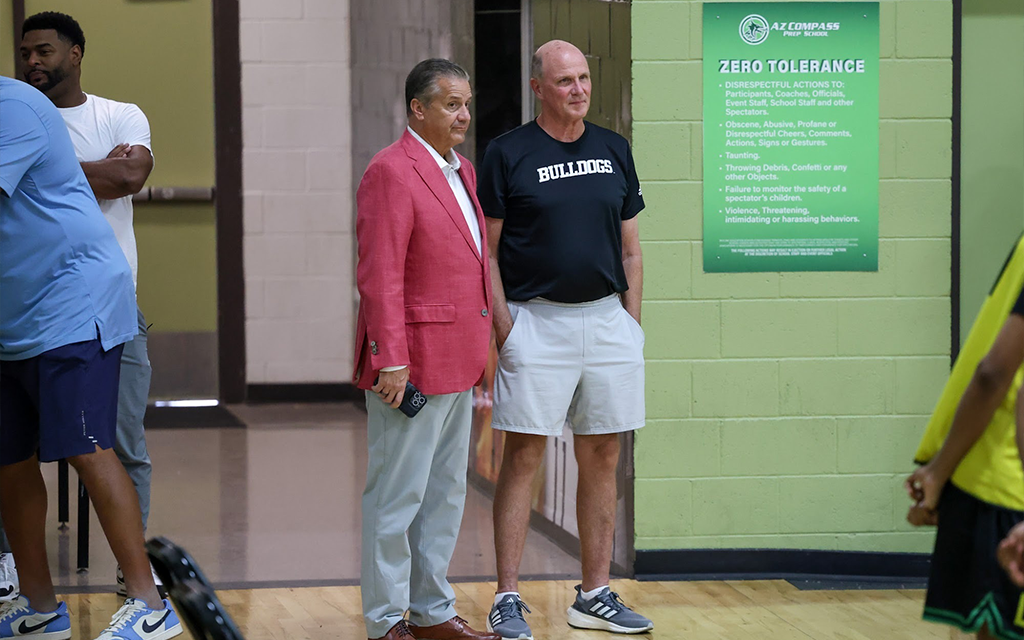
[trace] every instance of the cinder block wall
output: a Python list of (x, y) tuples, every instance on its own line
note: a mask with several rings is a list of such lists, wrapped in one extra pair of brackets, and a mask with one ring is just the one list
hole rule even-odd
[(632, 5), (634, 150), (648, 208), (640, 219), (646, 273), (643, 318), (646, 331), (648, 426), (636, 436), (635, 529), (636, 549), (735, 548), (779, 548), (888, 551), (927, 551), (933, 534), (914, 530), (904, 522), (907, 500), (900, 485), (948, 370), (950, 342), (950, 213), (952, 4), (947, 0), (881, 1), (880, 156), (880, 264), (878, 273), (790, 273), (704, 274), (702, 266), (702, 3), (687, 1), (634, 0)]
[(240, 0), (243, 116), (243, 169), (245, 245), (247, 374), (248, 383), (347, 382), (351, 376), (351, 346), (354, 327), (351, 293), (354, 285), (350, 256), (352, 247), (349, 0)]
[[(355, 189), (373, 156), (398, 138), (407, 125), (404, 89), (406, 76), (419, 61), (434, 57), (452, 59), (474, 76), (473, 0), (454, 0), (450, 2), (437, 2), (433, 0), (351, 0), (352, 30), (351, 34), (352, 54), (352, 178)], [(473, 160), (474, 143), (472, 135), (456, 150)]]

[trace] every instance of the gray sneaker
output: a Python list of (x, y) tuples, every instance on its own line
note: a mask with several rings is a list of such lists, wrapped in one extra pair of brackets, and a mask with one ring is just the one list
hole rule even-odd
[(532, 632), (525, 620), (523, 612), (532, 612), (518, 596), (510, 594), (492, 607), (487, 622), (487, 630), (500, 635), (503, 640), (533, 640)]
[(574, 603), (567, 611), (568, 625), (577, 628), (603, 630), (623, 634), (635, 634), (653, 630), (653, 624), (649, 619), (634, 612), (623, 603), (617, 593), (611, 592), (607, 586), (592, 599), (584, 601), (582, 597), (582, 585), (576, 585), (577, 594)]

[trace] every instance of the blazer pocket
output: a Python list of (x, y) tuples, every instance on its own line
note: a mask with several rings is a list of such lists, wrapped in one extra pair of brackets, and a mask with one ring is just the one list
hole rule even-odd
[(455, 322), (456, 316), (455, 304), (424, 304), (422, 305), (409, 305), (405, 306), (406, 323), (451, 323)]

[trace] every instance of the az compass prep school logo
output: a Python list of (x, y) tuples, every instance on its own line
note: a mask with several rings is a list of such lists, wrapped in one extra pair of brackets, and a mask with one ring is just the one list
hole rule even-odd
[(755, 14), (751, 14), (743, 19), (740, 24), (739, 31), (742, 40), (751, 45), (758, 45), (764, 42), (768, 37), (770, 30), (767, 20), (762, 16)]

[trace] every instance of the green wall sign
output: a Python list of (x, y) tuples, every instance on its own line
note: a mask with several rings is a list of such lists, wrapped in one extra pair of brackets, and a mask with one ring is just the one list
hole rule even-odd
[(703, 12), (704, 271), (709, 272), (796, 271), (877, 271), (878, 263), (879, 3), (831, 3), (778, 2), (774, 3), (707, 3)]

